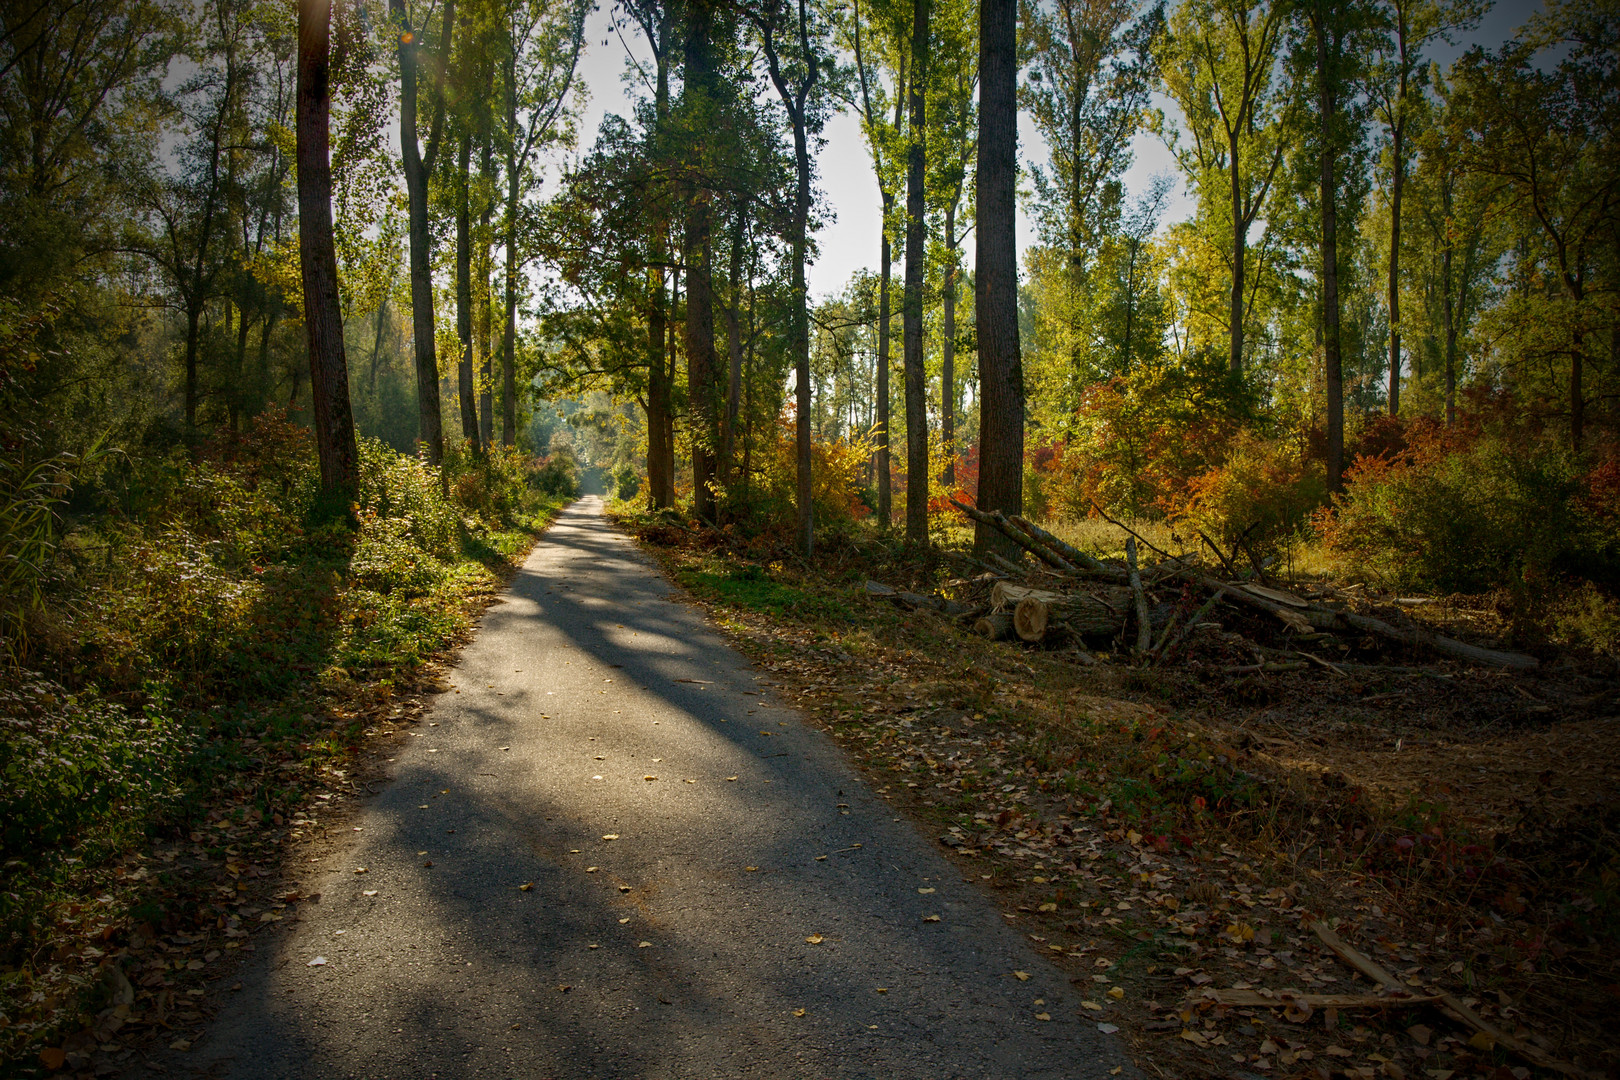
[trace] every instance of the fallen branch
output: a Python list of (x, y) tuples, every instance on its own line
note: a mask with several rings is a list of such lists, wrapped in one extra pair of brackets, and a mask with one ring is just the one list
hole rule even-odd
[(1207, 615), (1226, 595), (1227, 589), (1220, 588), (1205, 602), (1168, 642), (1160, 645), (1153, 661), (1156, 664), (1168, 659), (1185, 638), (1202, 622)]
[(1152, 644), (1151, 626), (1147, 604), (1138, 568), (1136, 540), (1134, 534), (1127, 540), (1126, 549), (1129, 584), (1134, 596), (1135, 611), (1137, 620), (1137, 640), (1136, 651), (1144, 655), (1150, 652)]
[(1202, 998), (1223, 1006), (1288, 1008), (1301, 1004), (1314, 1008), (1355, 1009), (1429, 1004), (1441, 1000), (1439, 995), (1383, 996), (1375, 994), (1315, 994), (1289, 993), (1269, 996), (1263, 991), (1231, 989), (1206, 989), (1201, 994)]
[(1118, 570), (1103, 565), (1099, 560), (1075, 548), (1048, 531), (1017, 515), (1009, 515), (1009, 521), (1071, 562), (1088, 572), (1113, 577), (1119, 574)]
[(1000, 511), (986, 512), (966, 505), (952, 498), (950, 503), (970, 519), (995, 529), (1046, 564), (1061, 570), (1073, 571), (1074, 567), (1061, 557), (1016, 527)]
[[(1449, 992), (1441, 991), (1436, 994), (1436, 1003), (1447, 1016), (1464, 1024), (1537, 1066), (1575, 1077), (1586, 1077), (1586, 1073), (1576, 1066), (1552, 1057), (1533, 1045), (1499, 1030), (1480, 1017), (1475, 1011)], [(1399, 980), (1387, 970), (1345, 942), (1324, 922), (1318, 921), (1311, 924), (1311, 928), (1324, 945), (1344, 962), (1374, 982), (1393, 989), (1406, 990)]]

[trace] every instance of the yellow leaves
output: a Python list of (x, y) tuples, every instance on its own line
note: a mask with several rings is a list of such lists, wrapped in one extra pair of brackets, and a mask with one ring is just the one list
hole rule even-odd
[(655, 775), (651, 774), (648, 774), (643, 777), (644, 781), (652, 782), (657, 780), (659, 778)]
[(1207, 1047), (1209, 1043), (1208, 1039), (1201, 1033), (1191, 1029), (1183, 1029), (1179, 1037), (1201, 1047)]
[(588, 866), (585, 870), (586, 873), (595, 873), (599, 871), (599, 867), (595, 866)]
[(524, 892), (529, 892), (533, 890), (533, 882), (528, 882), (519, 886), (517, 890)]
[(737, 781), (740, 777), (733, 775), (735, 776), (729, 776), (725, 778), (728, 781), (733, 782)]
[(874, 992), (881, 994), (886, 994), (890, 988), (885, 987), (877, 987)]
[(820, 944), (825, 940), (823, 936), (818, 933), (809, 936), (804, 939), (806, 943), (813, 944)]
[(372, 889), (374, 890), (366, 890), (362, 892), (362, 895), (366, 897), (374, 897), (378, 895), (379, 890)]
[(1051, 1015), (1046, 1012), (1042, 1012), (1035, 1014), (1035, 1019), (1038, 1021), (1051, 1021)]
[(1122, 987), (1114, 986), (1106, 992), (1106, 996), (1118, 1000), (1122, 1000), (1126, 994)]
[(601, 837), (601, 840), (610, 842), (620, 839), (619, 834), (606, 834)]
[(1493, 1034), (1483, 1031), (1478, 1031), (1470, 1039), (1468, 1045), (1472, 1048), (1481, 1052), (1490, 1052), (1495, 1048), (1496, 1040)]
[(1103, 1006), (1096, 1002), (1088, 1000), (1082, 1000), (1081, 1005), (1084, 1010), (1103, 1012)]
[(760, 868), (757, 866), (751, 865), (749, 866), (745, 866), (745, 871), (750, 872), (757, 872)]
[(920, 894), (926, 895), (935, 893), (936, 889), (933, 887), (919, 887), (917, 891)]
[(368, 868), (364, 867), (358, 867), (354, 869), (354, 874), (364, 874), (368, 872)]
[(1234, 922), (1226, 927), (1225, 932), (1227, 936), (1240, 943), (1245, 943), (1253, 941), (1255, 934), (1254, 928), (1249, 924), (1242, 922)]
[(1052, 902), (1048, 902), (1039, 905), (1037, 910), (1042, 913), (1047, 913), (1056, 912), (1058, 908), (1057, 904)]
[(807, 1011), (803, 1008), (793, 1009), (791, 1014), (796, 1017), (804, 1017)]
[(923, 916), (922, 921), (933, 923), (941, 922), (941, 916), (934, 914)]
[(638, 941), (638, 949), (651, 948), (653, 944), (649, 941)]
[(1019, 970), (1015, 970), (1012, 974), (1021, 982), (1029, 980), (1030, 974), (1027, 972)]

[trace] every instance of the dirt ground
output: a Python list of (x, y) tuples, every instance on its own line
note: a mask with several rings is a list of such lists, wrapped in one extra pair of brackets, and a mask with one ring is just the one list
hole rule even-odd
[[(882, 793), (952, 850), (964, 875), (991, 890), (1034, 949), (1067, 967), (1102, 1024), (1126, 1037), (1144, 1070), (1162, 1076), (1524, 1078), (1533, 1075), (1616, 1075), (1620, 1062), (1609, 1033), (1620, 998), (1615, 887), (1620, 880), (1620, 697), (1602, 665), (1555, 656), (1530, 675), (1464, 666), (1383, 641), (1310, 642), (1316, 662), (1301, 670), (1231, 674), (1252, 659), (1253, 641), (1284, 644), (1250, 612), (1225, 609), (1173, 665), (1146, 671), (1118, 659), (1084, 667), (1070, 651), (979, 639), (944, 614), (901, 610), (864, 595), (863, 578), (971, 602), (972, 586), (946, 568), (916, 568), (878, 552), (830, 552), (820, 567), (655, 530), (648, 544), (752, 655), (853, 754)], [(1421, 996), (1448, 991), (1489, 1028), (1488, 1034), (1424, 1001), (1309, 1007), (1288, 994), (1371, 995), (1378, 988), (1322, 943), (1319, 922)], [(842, 613), (818, 602), (765, 609), (704, 585), (748, 564), (807, 597), (841, 597)], [(1427, 624), (1491, 648), (1499, 631), (1484, 618), (1456, 619), (1437, 603)], [(1255, 1006), (1252, 995), (1274, 995), (1277, 1006)]]

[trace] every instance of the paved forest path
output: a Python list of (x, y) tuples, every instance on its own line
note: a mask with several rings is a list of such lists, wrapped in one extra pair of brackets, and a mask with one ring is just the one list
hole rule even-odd
[(830, 740), (772, 701), (759, 677), (587, 498), (570, 507), (538, 544), (506, 595), (488, 610), (431, 714), (397, 755), (392, 783), (365, 807), (344, 860), (304, 886), (323, 895), (288, 933), (270, 938), (207, 1036), (170, 1069), (216, 1077), (593, 1077), (1102, 1078), (1123, 1061), (1117, 1039), (1099, 1034), (1061, 973), (1033, 956), (987, 900), (929, 842), (871, 792)]

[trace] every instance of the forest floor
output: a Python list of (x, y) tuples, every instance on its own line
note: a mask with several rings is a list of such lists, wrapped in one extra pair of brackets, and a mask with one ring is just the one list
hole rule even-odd
[[(1533, 674), (1464, 666), (1369, 638), (1347, 643), (1337, 663), (1278, 673), (1226, 674), (1215, 635), (1171, 667), (1143, 669), (1118, 658), (1082, 667), (1073, 652), (981, 639), (944, 614), (902, 610), (864, 595), (863, 581), (949, 596), (973, 589), (954, 566), (887, 543), (833, 541), (810, 566), (786, 552), (664, 520), (625, 520), (749, 655), (851, 755), (881, 793), (940, 839), (965, 876), (982, 882), (1033, 950), (1065, 967), (1102, 1030), (1121, 1030), (1143, 1072), (1163, 1076), (1520, 1078), (1536, 1075), (1620, 1075), (1611, 1020), (1620, 1003), (1620, 786), (1620, 691), (1599, 662), (1548, 655)], [(1505, 632), (1487, 600), (1442, 597), (1418, 608), (1429, 627), (1489, 647)], [(1355, 1005), (1378, 988), (1327, 946), (1318, 925), (1423, 997), (1448, 992), (1479, 1024), (1431, 1001)], [(1223, 609), (1218, 617), (1241, 630), (1252, 613)]]

